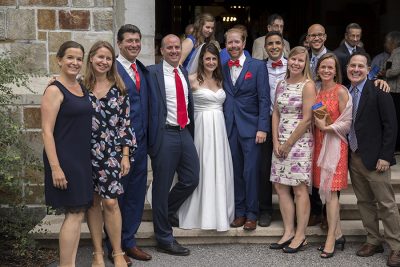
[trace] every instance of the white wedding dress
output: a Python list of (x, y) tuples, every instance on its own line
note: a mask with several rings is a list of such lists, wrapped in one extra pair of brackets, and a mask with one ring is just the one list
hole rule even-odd
[(234, 218), (234, 192), (233, 169), (230, 147), (228, 142), (223, 111), (223, 104), (226, 97), (224, 90), (220, 89), (215, 92), (205, 88), (200, 88), (193, 91), (194, 107), (194, 119), (195, 126), (194, 143), (198, 153), (200, 164), (199, 185), (193, 193), (182, 205), (179, 210), (179, 227), (185, 229), (191, 229), (195, 228), (206, 229), (214, 229), (218, 231), (226, 231), (230, 229), (230, 224)]

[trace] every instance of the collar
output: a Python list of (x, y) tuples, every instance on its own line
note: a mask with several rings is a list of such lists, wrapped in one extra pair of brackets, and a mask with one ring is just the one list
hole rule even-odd
[[(164, 60), (162, 61), (163, 65), (163, 69), (167, 72), (173, 73), (174, 69), (176, 68), (174, 67), (167, 62), (167, 61)], [(177, 68), (179, 73), (181, 73), (180, 67), (178, 67), (180, 66), (176, 67)]]
[(358, 47), (356, 46), (353, 47), (351, 46), (345, 41), (344, 43), (346, 47), (350, 53), (354, 50), (352, 49), (356, 49)]
[(367, 78), (366, 78), (361, 82), (359, 83), (354, 85), (352, 84), (351, 83), (351, 88), (350, 93), (352, 94), (354, 90), (354, 87), (357, 87), (358, 90), (360, 94), (361, 94), (365, 84), (367, 80)]
[(317, 54), (314, 54), (312, 51), (312, 57), (315, 57), (319, 59), (321, 56), (327, 53), (327, 50), (325, 46), (324, 46), (322, 50)]
[(137, 62), (136, 61), (135, 59), (133, 62), (131, 62), (125, 58), (122, 54), (119, 54), (117, 58), (118, 61), (127, 69), (128, 69), (132, 66), (130, 65)]
[(271, 62), (276, 62), (280, 60), (281, 60), (284, 65), (286, 65), (284, 64), (288, 61), (287, 60), (284, 56), (282, 52), (282, 55), (278, 60), (274, 61), (269, 58), (268, 57), (267, 62), (269, 65), (273, 63)]
[[(246, 57), (244, 51), (243, 52), (241, 56), (240, 56), (238, 60), (239, 60), (240, 66), (243, 67), (244, 65), (244, 64)], [(230, 59), (231, 61), (231, 58)]]

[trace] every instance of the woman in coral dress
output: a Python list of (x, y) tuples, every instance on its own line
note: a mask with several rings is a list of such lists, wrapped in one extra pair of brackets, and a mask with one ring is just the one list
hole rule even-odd
[[(340, 206), (338, 197), (341, 190), (347, 187), (348, 173), (348, 150), (346, 136), (350, 129), (352, 118), (352, 102), (347, 89), (341, 85), (341, 77), (340, 66), (336, 57), (333, 53), (327, 53), (321, 57), (317, 64), (317, 81), (321, 82), (320, 90), (317, 95), (316, 103), (322, 103), (326, 108), (328, 114), (321, 118), (315, 116), (315, 128), (314, 135), (315, 147), (313, 159), (313, 185), (319, 189), (321, 200), (326, 203), (328, 225), (329, 229), (325, 245), (320, 248), (322, 258), (329, 258), (333, 256), (335, 249), (335, 244), (340, 244), (343, 250), (345, 240), (342, 234), (340, 224)], [(328, 126), (327, 119), (328, 115), (333, 123)]]

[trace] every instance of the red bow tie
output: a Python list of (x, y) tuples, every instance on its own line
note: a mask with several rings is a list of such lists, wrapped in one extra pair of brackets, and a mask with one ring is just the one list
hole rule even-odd
[(272, 62), (272, 68), (274, 68), (278, 67), (283, 66), (282, 62), (283, 61), (279, 60), (275, 62)]
[(231, 69), (232, 66), (240, 67), (240, 63), (239, 60), (234, 60), (236, 61), (230, 60), (228, 61), (228, 65)]

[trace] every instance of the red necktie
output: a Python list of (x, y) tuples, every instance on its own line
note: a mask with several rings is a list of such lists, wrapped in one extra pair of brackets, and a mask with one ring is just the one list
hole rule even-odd
[(272, 68), (274, 68), (278, 67), (283, 66), (282, 62), (283, 61), (279, 60), (275, 62), (272, 62)]
[(131, 66), (132, 70), (133, 69), (135, 76), (136, 85), (137, 91), (140, 91), (140, 78), (137, 68), (136, 63), (132, 63)]
[(177, 122), (181, 128), (185, 128), (186, 125), (188, 121), (186, 106), (184, 91), (183, 84), (178, 72), (178, 69), (174, 68), (175, 77), (176, 89), (177, 109)]
[(228, 62), (229, 69), (230, 68), (233, 66), (240, 67), (240, 63), (239, 60), (234, 60), (236, 61), (230, 60)]

